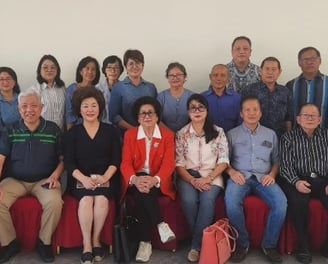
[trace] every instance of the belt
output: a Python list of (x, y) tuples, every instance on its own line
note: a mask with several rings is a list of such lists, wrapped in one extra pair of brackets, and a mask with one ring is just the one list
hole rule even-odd
[(319, 177), (318, 174), (314, 173), (316, 172), (311, 172), (310, 177), (314, 179)]

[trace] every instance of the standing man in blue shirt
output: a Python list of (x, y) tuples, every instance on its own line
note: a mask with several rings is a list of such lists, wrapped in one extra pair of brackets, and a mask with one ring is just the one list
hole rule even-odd
[(307, 103), (314, 104), (319, 108), (321, 113), (322, 121), (320, 125), (321, 128), (328, 128), (328, 76), (321, 73), (319, 69), (321, 62), (321, 56), (319, 51), (314, 47), (305, 47), (299, 51), (298, 56), (298, 63), (302, 71), (301, 75), (290, 81), (285, 85), (291, 90), (293, 94), (295, 124), (296, 122), (296, 117), (300, 111), (301, 106)]
[(246, 196), (253, 193), (261, 197), (270, 208), (270, 212), (268, 217), (262, 242), (262, 250), (270, 262), (282, 262), (281, 256), (276, 249), (280, 234), (281, 229), (285, 219), (287, 204), (287, 200), (283, 192), (277, 184), (275, 179), (279, 171), (278, 158), (278, 140), (274, 131), (270, 129), (260, 125), (259, 121), (262, 114), (259, 100), (255, 97), (246, 97), (242, 99), (241, 108), (241, 116), (244, 122), (239, 126), (229, 131), (227, 135), (228, 139), (230, 158), (230, 166), (226, 171), (230, 177), (227, 183), (225, 198), (227, 214), (232, 225), (238, 230), (239, 234), (236, 251), (232, 255), (231, 262), (240, 262), (246, 257), (249, 247), (249, 242), (248, 233), (246, 229), (245, 218), (243, 208), (243, 202)]
[(209, 115), (212, 120), (214, 124), (224, 129), (225, 132), (227, 132), (241, 123), (240, 112), (240, 103), (241, 99), (240, 95), (236, 92), (232, 90), (227, 88), (230, 81), (230, 75), (228, 67), (222, 64), (218, 64), (213, 66), (211, 73), (209, 74), (210, 82), (210, 86), (208, 90), (202, 93), (207, 100), (209, 104)]

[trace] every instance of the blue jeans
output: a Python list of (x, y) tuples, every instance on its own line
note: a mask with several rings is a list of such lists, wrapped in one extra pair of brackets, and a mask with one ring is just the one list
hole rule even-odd
[(281, 228), (285, 220), (287, 205), (287, 200), (283, 192), (276, 183), (268, 186), (263, 186), (254, 175), (248, 179), (244, 185), (238, 185), (232, 179), (228, 179), (225, 196), (226, 209), (228, 217), (232, 225), (238, 230), (239, 234), (237, 241), (238, 246), (245, 248), (249, 248), (249, 241), (248, 234), (245, 223), (245, 218), (243, 208), (243, 202), (246, 196), (252, 192), (262, 198), (269, 207), (270, 211), (265, 229), (264, 236), (262, 242), (262, 247), (267, 248), (276, 248), (280, 234)]
[(177, 181), (180, 198), (181, 196), (183, 210), (188, 222), (190, 230), (192, 233), (192, 239), (191, 248), (200, 251), (201, 247), (203, 229), (208, 226), (212, 224), (214, 216), (215, 210), (216, 199), (220, 192), (221, 188), (217, 186), (212, 185), (212, 187), (209, 191), (205, 191), (201, 192), (197, 190), (189, 183), (179, 178)]

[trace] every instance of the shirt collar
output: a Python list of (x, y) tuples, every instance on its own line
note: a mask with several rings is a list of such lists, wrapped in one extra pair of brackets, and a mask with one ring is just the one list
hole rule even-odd
[[(313, 134), (313, 136), (323, 137), (324, 133), (324, 130), (318, 126), (315, 130)], [(297, 125), (296, 129), (298, 129), (301, 134), (307, 137), (308, 137), (308, 136), (305, 131), (304, 131), (300, 125)]]
[[(321, 78), (323, 81), (324, 76), (319, 70), (317, 74), (315, 77), (316, 78)], [(306, 80), (303, 74), (303, 72), (299, 77), (299, 79), (303, 79)]]
[[(129, 84), (134, 85), (128, 76), (122, 81), (126, 84)], [(139, 85), (142, 83), (145, 83), (144, 79), (141, 77), (141, 81)]]
[[(16, 101), (18, 99), (18, 95), (15, 93), (14, 92), (13, 100), (10, 102)], [(5, 100), (2, 94), (0, 92), (0, 100), (2, 101), (6, 101), (7, 102), (7, 100)]]
[[(233, 94), (233, 92), (230, 88), (229, 90), (229, 85), (226, 85), (226, 87), (224, 91), (224, 94), (231, 95)], [(210, 84), (208, 91), (204, 92), (209, 95), (212, 94), (216, 95), (216, 94), (212, 86)]]
[[(139, 124), (137, 136), (137, 140), (143, 139), (147, 137), (142, 126), (140, 125)], [(160, 130), (157, 124), (155, 124), (155, 128), (153, 134), (153, 138), (157, 138), (160, 139), (162, 138)]]
[[(46, 123), (46, 120), (40, 116), (40, 123), (38, 127), (33, 133), (40, 132), (42, 132), (45, 127)], [(31, 132), (26, 126), (23, 119), (20, 119), (19, 122), (20, 125), (18, 126), (23, 130), (21, 131), (27, 132)]]
[(242, 126), (243, 130), (246, 132), (247, 132), (251, 134), (256, 134), (259, 130), (261, 126), (259, 122), (258, 125), (254, 132), (253, 132), (247, 127), (246, 126), (244, 122), (243, 121)]

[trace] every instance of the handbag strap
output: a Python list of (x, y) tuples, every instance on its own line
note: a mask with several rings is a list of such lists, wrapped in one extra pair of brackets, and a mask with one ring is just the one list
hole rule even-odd
[(127, 221), (127, 212), (126, 205), (126, 201), (125, 198), (121, 204), (119, 218), (119, 224), (121, 225), (125, 225)]
[[(215, 225), (214, 225), (217, 231), (216, 234), (216, 241), (218, 241), (218, 238), (219, 232), (224, 235), (227, 242), (232, 253), (233, 252), (234, 252), (236, 248), (236, 237), (238, 236), (238, 232), (234, 227), (229, 224), (229, 220), (226, 218), (225, 218), (217, 221)], [(228, 228), (228, 231), (221, 227), (222, 225)], [(233, 243), (231, 244), (233, 244), (231, 248), (231, 246), (230, 239)], [(234, 236), (232, 235), (230, 234), (234, 234)]]

